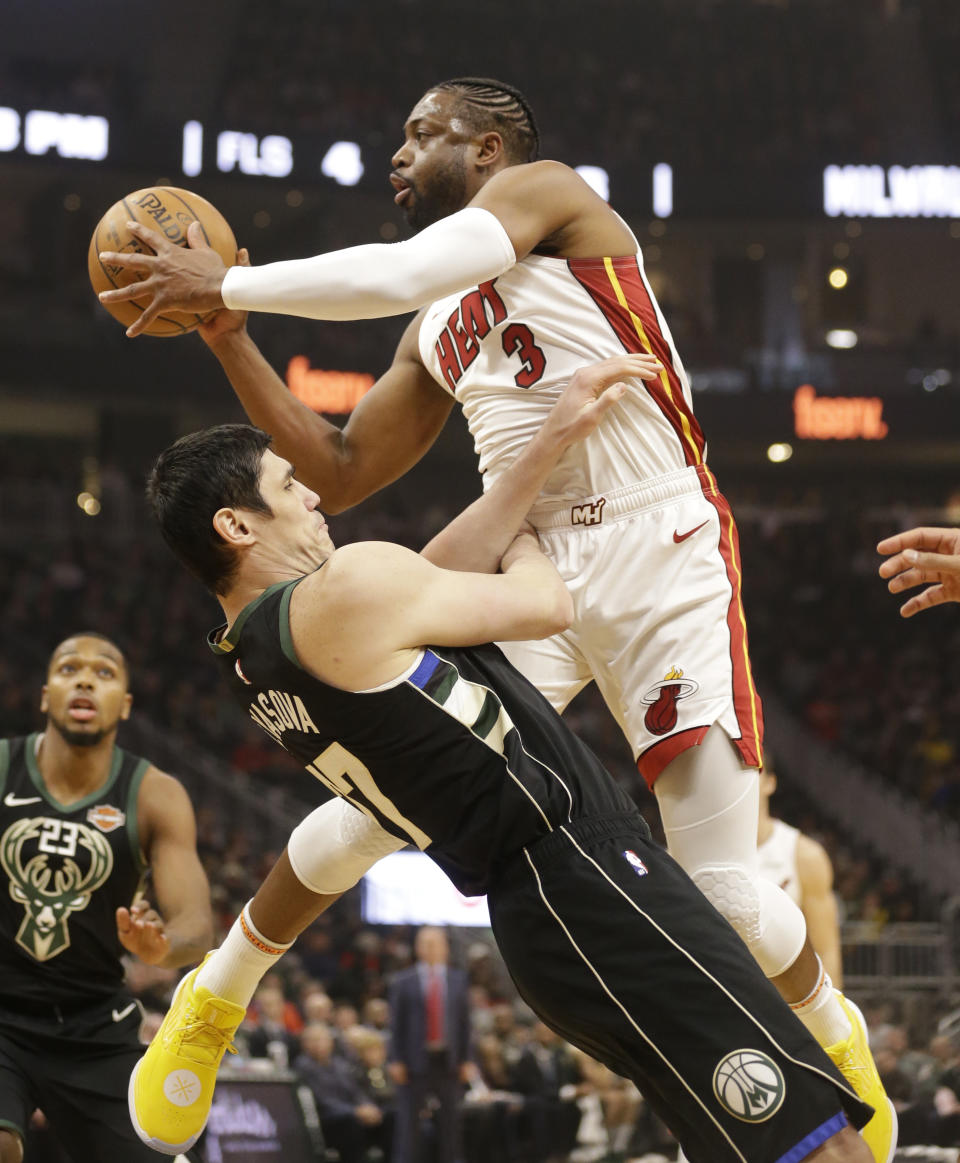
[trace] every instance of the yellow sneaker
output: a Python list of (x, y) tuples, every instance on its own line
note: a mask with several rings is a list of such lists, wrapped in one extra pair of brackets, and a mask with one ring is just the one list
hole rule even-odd
[(128, 1088), (128, 1106), (133, 1127), (141, 1140), (156, 1151), (176, 1155), (190, 1148), (201, 1134), (210, 1112), (218, 1068), (225, 1051), (235, 1052), (230, 1043), (246, 1012), (245, 1007), (227, 1001), (194, 984), (199, 968), (186, 975), (178, 985), (169, 1010), (146, 1052), (133, 1069)]
[(852, 1033), (846, 1041), (824, 1048), (827, 1054), (859, 1097), (874, 1108), (874, 1116), (859, 1132), (872, 1153), (875, 1163), (890, 1163), (896, 1150), (898, 1125), (895, 1109), (886, 1095), (869, 1047), (867, 1029), (862, 1013), (856, 1005), (844, 997), (840, 991), (835, 991), (839, 1001), (852, 1026)]

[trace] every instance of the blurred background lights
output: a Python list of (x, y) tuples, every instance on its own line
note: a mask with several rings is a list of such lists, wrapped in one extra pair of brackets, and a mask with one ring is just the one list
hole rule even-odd
[(789, 443), (783, 442), (778, 442), (770, 445), (767, 450), (767, 459), (773, 463), (784, 463), (792, 457), (793, 453), (793, 448)]
[(835, 349), (851, 349), (857, 346), (858, 340), (858, 336), (856, 331), (849, 329), (832, 329), (826, 332), (825, 338), (827, 345)]
[(364, 174), (364, 166), (361, 157), (360, 145), (350, 141), (337, 141), (327, 150), (320, 167), (323, 175), (331, 178), (338, 184), (344, 186), (355, 186)]
[(838, 290), (844, 288), (848, 282), (848, 274), (845, 268), (841, 266), (836, 266), (830, 270), (828, 277), (828, 281), (831, 287)]

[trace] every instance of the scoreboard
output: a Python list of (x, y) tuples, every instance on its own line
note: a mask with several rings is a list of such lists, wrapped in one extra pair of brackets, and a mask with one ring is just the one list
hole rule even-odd
[[(67, 169), (94, 166), (144, 170), (147, 182), (162, 174), (175, 181), (201, 176), (229, 175), (243, 181), (285, 181), (302, 185), (330, 182), (343, 186), (382, 185), (390, 166), (391, 149), (378, 138), (347, 140), (316, 133), (296, 133), (279, 126), (269, 132), (190, 119), (185, 122), (144, 122), (119, 113), (112, 117), (46, 109), (24, 109), (0, 103), (0, 164), (32, 161)], [(722, 218), (855, 218), (960, 219), (960, 166), (951, 164), (887, 165), (846, 164), (841, 160), (822, 167), (787, 165), (754, 173), (740, 165), (725, 171), (703, 170), (686, 159), (644, 158), (641, 142), (617, 159), (561, 157), (580, 171), (592, 187), (620, 208), (657, 217)]]

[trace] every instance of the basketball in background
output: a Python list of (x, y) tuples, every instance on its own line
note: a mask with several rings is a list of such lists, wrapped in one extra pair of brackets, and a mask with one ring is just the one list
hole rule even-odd
[[(187, 229), (194, 220), (200, 223), (206, 243), (214, 249), (229, 267), (236, 263), (237, 244), (230, 226), (217, 209), (203, 198), (187, 190), (171, 187), (157, 186), (138, 190), (117, 201), (103, 216), (94, 231), (88, 251), (88, 272), (95, 293), (125, 286), (140, 279), (140, 273), (102, 263), (99, 256), (102, 251), (155, 253), (128, 230), (127, 221), (134, 221), (162, 234), (173, 244), (187, 246)], [(157, 317), (142, 334), (163, 337), (180, 335), (194, 329), (213, 313), (202, 314), (170, 311)], [(126, 327), (135, 322), (144, 310), (146, 302), (129, 301), (101, 305)]]

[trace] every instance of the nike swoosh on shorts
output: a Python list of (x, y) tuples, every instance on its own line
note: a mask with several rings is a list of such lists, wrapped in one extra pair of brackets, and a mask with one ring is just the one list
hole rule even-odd
[(136, 1002), (131, 1002), (122, 1010), (112, 1009), (112, 1018), (114, 1022), (119, 1022), (129, 1015), (136, 1007)]
[(709, 522), (705, 521), (699, 525), (688, 531), (682, 534), (675, 530), (673, 533), (673, 541), (677, 544), (679, 544), (686, 540), (706, 525)]

